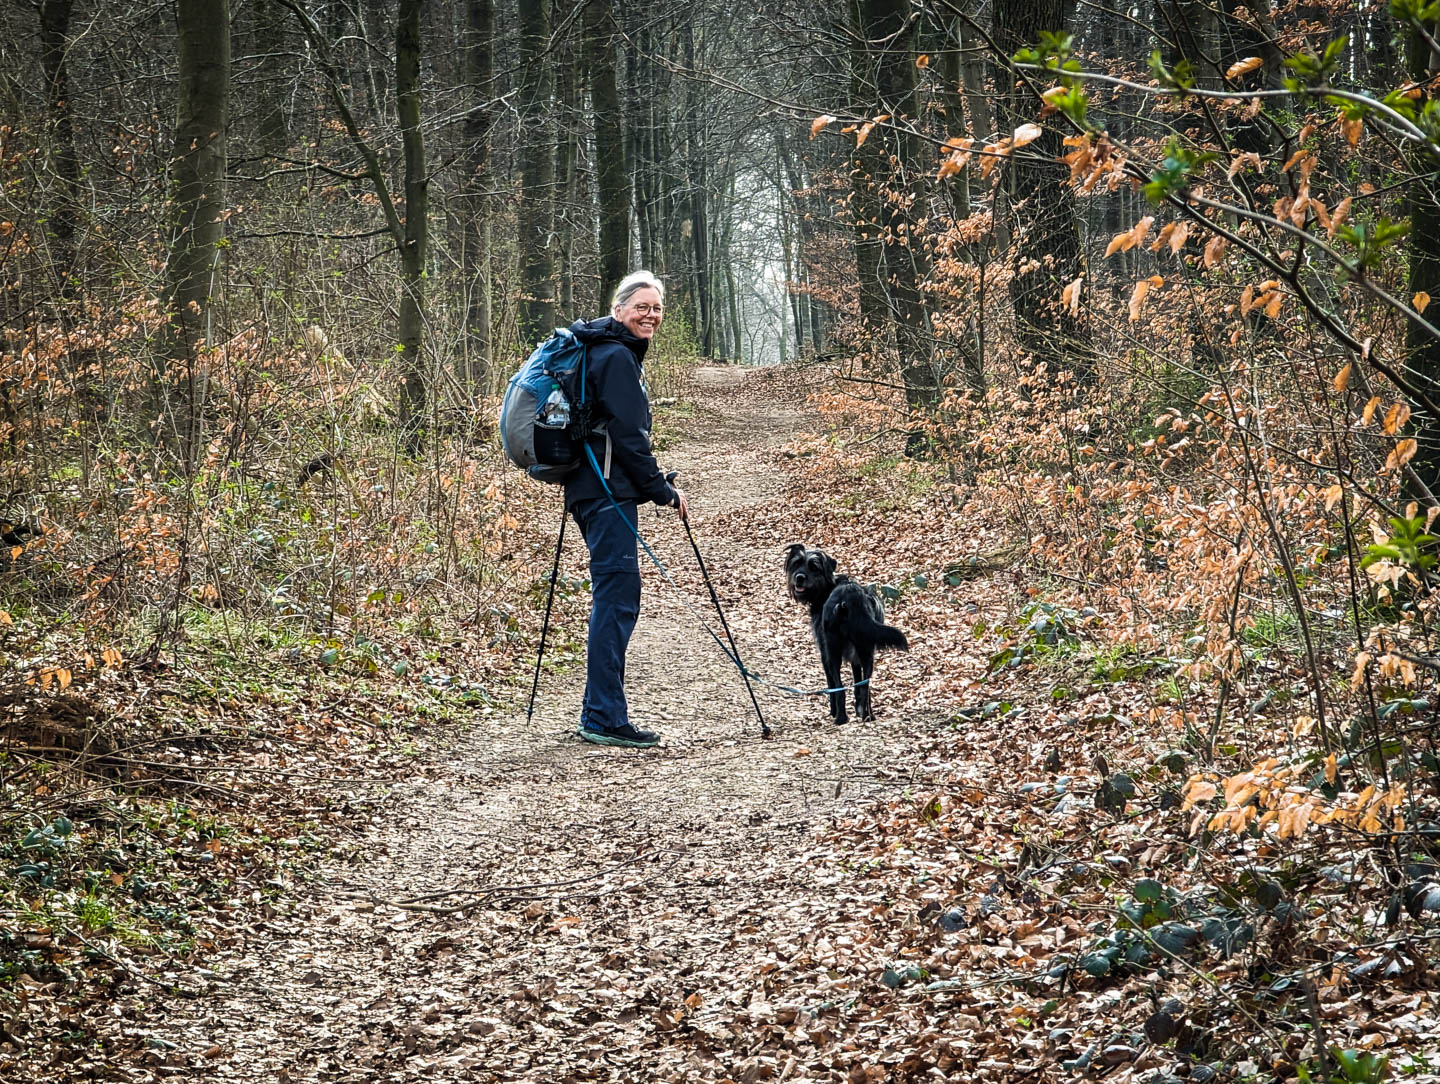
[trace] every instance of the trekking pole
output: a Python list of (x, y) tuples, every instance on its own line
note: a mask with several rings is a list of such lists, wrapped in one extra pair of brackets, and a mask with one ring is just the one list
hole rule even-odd
[(566, 514), (562, 508), (562, 518), (549, 585), (549, 590), (542, 628), (534, 676), (527, 714), (527, 727), (531, 723), (538, 687), (541, 666), (556, 585), (566, 523)]
[[(740, 658), (739, 651), (726, 619), (707, 569), (692, 533), (687, 517), (682, 516), (682, 522), (713, 604), (717, 612), (737, 666), (741, 673), (761, 727), (761, 738), (769, 740), (772, 736), (770, 728), (763, 716), (751, 683), (749, 674)], [(673, 482), (675, 472), (667, 476), (667, 481)]]

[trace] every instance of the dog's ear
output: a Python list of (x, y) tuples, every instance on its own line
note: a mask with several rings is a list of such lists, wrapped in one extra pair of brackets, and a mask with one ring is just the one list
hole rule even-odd
[(837, 568), (837, 564), (834, 558), (827, 553), (821, 551), (821, 557), (825, 568), (828, 574), (833, 576)]
[(791, 543), (786, 548), (786, 562), (787, 564), (795, 558), (797, 554), (802, 553), (806, 548), (805, 544), (801, 543)]

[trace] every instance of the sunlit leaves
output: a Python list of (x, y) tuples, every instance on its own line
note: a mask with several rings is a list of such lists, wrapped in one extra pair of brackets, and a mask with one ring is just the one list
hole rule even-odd
[(837, 119), (834, 115), (822, 114), (813, 120), (810, 127), (810, 140), (815, 139), (818, 134)]
[(1325, 83), (1338, 66), (1348, 44), (1348, 36), (1343, 35), (1328, 43), (1320, 54), (1305, 52), (1298, 53), (1285, 60), (1285, 66), (1294, 74), (1285, 78), (1284, 83), (1287, 89), (1298, 93)]
[(1128, 231), (1124, 231), (1114, 236), (1105, 251), (1105, 256), (1109, 257), (1117, 252), (1126, 252), (1142, 243), (1154, 222), (1154, 216), (1146, 216)]
[(945, 156), (937, 174), (939, 181), (960, 173), (969, 161), (974, 140), (968, 137), (953, 137), (946, 142), (943, 149)]
[(1192, 175), (1197, 173), (1208, 163), (1217, 159), (1219, 155), (1209, 152), (1199, 152), (1173, 138), (1167, 147), (1164, 159), (1141, 190), (1151, 203), (1159, 203), (1184, 190), (1188, 184)]
[(1233, 64), (1225, 71), (1226, 80), (1235, 80), (1246, 74), (1263, 66), (1265, 60), (1258, 56), (1251, 56), (1238, 61)]
[(1149, 65), (1152, 76), (1163, 89), (1182, 95), (1195, 87), (1195, 77), (1192, 63), (1187, 59), (1182, 59), (1172, 67), (1166, 65), (1160, 52), (1157, 48), (1150, 53)]
[(1398, 21), (1421, 25), (1432, 24), (1440, 17), (1440, 0), (1390, 0), (1389, 9), (1392, 16)]
[(1411, 226), (1408, 220), (1395, 221), (1382, 217), (1372, 223), (1359, 222), (1352, 226), (1341, 226), (1336, 229), (1337, 237), (1355, 250), (1354, 266), (1361, 273), (1378, 265), (1384, 256), (1385, 251), (1408, 234)]
[(1073, 315), (1078, 315), (1083, 285), (1083, 276), (1075, 278), (1062, 289), (1061, 300), (1062, 305)]
[(1128, 311), (1129, 320), (1133, 322), (1137, 321), (1146, 298), (1153, 287), (1157, 287), (1163, 284), (1163, 277), (1157, 274), (1138, 282), (1134, 288), (1129, 302)]
[(1023, 48), (1014, 55), (1013, 60), (1018, 64), (1036, 66), (1056, 75), (1059, 85), (1048, 90), (1043, 94), (1046, 110), (1058, 110), (1079, 127), (1088, 130), (1090, 126), (1087, 116), (1088, 99), (1078, 75), (1083, 70), (1081, 64), (1073, 55), (1074, 38), (1069, 34), (1041, 32), (1038, 47)]
[(1010, 145), (1012, 150), (1025, 146), (1037, 139), (1044, 133), (1040, 125), (1033, 123), (1026, 123), (1016, 128), (1012, 135)]

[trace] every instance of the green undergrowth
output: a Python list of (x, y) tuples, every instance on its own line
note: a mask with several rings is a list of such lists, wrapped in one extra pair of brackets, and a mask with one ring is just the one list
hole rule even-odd
[(0, 820), (0, 909), (7, 917), (0, 931), (0, 1004), (13, 1016), (35, 984), (58, 984), (70, 997), (96, 997), (132, 980), (135, 971), (151, 974), (202, 964), (206, 957), (235, 935), (229, 928), (237, 914), (273, 901), (288, 879), (306, 873), (322, 850), (326, 831), (307, 817), (265, 819), (150, 797), (118, 794), (100, 801), (71, 805), (71, 816), (31, 814)]

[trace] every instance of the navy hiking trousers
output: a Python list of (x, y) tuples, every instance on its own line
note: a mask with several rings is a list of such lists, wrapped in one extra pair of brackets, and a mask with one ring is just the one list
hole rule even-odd
[(637, 522), (638, 504), (632, 499), (615, 502), (604, 496), (578, 501), (571, 509), (589, 551), (592, 604), (589, 624), (586, 661), (587, 677), (580, 719), (581, 726), (595, 731), (625, 726), (629, 721), (624, 685), (626, 651), (639, 615), (641, 590), (637, 538), (632, 528)]

